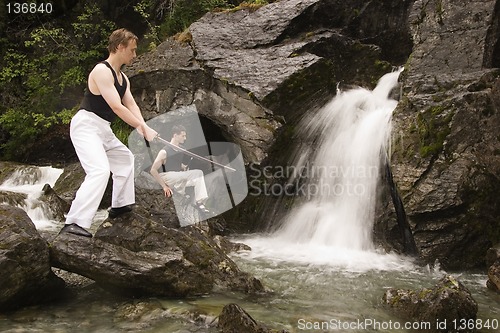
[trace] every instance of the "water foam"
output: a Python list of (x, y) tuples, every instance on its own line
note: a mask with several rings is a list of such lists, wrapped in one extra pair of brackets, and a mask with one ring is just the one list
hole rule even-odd
[(20, 168), (13, 172), (11, 176), (0, 185), (0, 191), (6, 191), (24, 194), (26, 198), (22, 204), (17, 205), (24, 210), (38, 229), (53, 228), (57, 222), (53, 220), (50, 207), (38, 199), (42, 196), (44, 184), (49, 184), (52, 188), (64, 169), (49, 167), (43, 167), (29, 166)]

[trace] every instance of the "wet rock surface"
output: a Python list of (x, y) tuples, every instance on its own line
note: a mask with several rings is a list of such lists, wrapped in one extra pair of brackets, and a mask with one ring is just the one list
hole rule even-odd
[(453, 2), (427, 1), (414, 1), (408, 17), (413, 37), (413, 51), (401, 78), (403, 95), (394, 115), (392, 166), (395, 180), (401, 192), (417, 246), (423, 259), (428, 262), (438, 259), (446, 269), (460, 269), (485, 267), (484, 256), (489, 247), (498, 242), (500, 226), (498, 218), (500, 206), (494, 196), (500, 189), (500, 159), (498, 153), (500, 146), (497, 133), (500, 122), (500, 111), (498, 107), (498, 94), (500, 86), (500, 72), (492, 67), (498, 67), (495, 62), (497, 51), (493, 44), (498, 38), (498, 31), (494, 27), (497, 14), (494, 1), (476, 2), (459, 1)]
[(286, 333), (289, 331), (283, 330), (279, 330), (269, 328), (262, 324), (256, 321), (241, 307), (237, 304), (232, 303), (225, 306), (224, 307), (218, 318), (218, 322), (217, 327), (221, 333)]
[(241, 291), (250, 293), (265, 291), (260, 281), (239, 270), (235, 263), (202, 231), (194, 226), (181, 229), (168, 228), (147, 218), (146, 212), (138, 209), (112, 220), (105, 220), (92, 239), (68, 234), (59, 234), (51, 243), (51, 261), (52, 265), (90, 278), (106, 288), (119, 293), (137, 295), (152, 295), (181, 297), (206, 294), (217, 288)]
[(39, 234), (31, 220), (22, 209), (0, 204), (0, 309), (13, 309), (23, 306), (52, 301), (59, 296), (57, 291), (64, 287), (64, 282), (52, 272), (50, 264), (48, 244)]
[[(475, 332), (475, 328), (455, 329), (460, 325), (452, 324), (458, 322), (476, 319), (478, 308), (477, 302), (472, 297), (468, 289), (459, 281), (451, 276), (444, 276), (435, 286), (429, 289), (425, 288), (417, 291), (413, 290), (391, 289), (387, 290), (383, 297), (384, 304), (403, 318), (432, 324), (431, 332)], [(444, 327), (437, 327), (438, 323), (444, 323)]]
[(500, 244), (499, 244), (489, 249), (487, 253), (486, 260), (488, 268), (488, 274), (487, 287), (495, 292), (500, 293)]

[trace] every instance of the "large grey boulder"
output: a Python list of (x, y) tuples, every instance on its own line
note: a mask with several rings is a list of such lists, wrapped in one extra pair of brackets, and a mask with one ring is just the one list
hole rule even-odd
[(19, 166), (19, 164), (18, 163), (10, 162), (0, 161), (0, 184), (2, 183), (10, 177), (15, 171)]
[(242, 307), (235, 303), (231, 303), (224, 306), (218, 318), (218, 322), (217, 327), (221, 333), (286, 333), (289, 331), (283, 330), (278, 330), (269, 328), (261, 323), (258, 322), (247, 313)]
[(500, 293), (500, 244), (497, 245), (489, 249), (486, 256), (486, 262), (488, 267), (488, 274), (487, 287), (495, 292)]
[(488, 272), (488, 274), (487, 287), (492, 290), (498, 293), (500, 293), (500, 259), (498, 259), (489, 267)]
[(6, 205), (0, 205), (0, 309), (8, 310), (27, 305), (51, 301), (60, 295), (59, 290), (64, 287), (64, 282), (52, 272), (50, 264), (48, 244), (39, 234), (31, 220), (22, 209)]
[[(246, 159), (252, 161), (261, 161), (266, 155), (266, 150), (274, 139), (274, 133), (281, 125), (268, 109), (255, 102), (249, 92), (232, 85), (226, 80), (214, 79), (209, 72), (200, 67), (194, 60), (193, 48), (169, 39), (163, 43), (153, 52), (145, 55), (127, 69), (131, 82), (133, 93), (146, 119), (150, 120), (169, 111), (185, 107), (189, 107), (197, 111), (200, 115), (214, 124), (220, 129), (226, 139), (239, 144)], [(153, 123), (152, 127), (161, 133), (164, 129)], [(212, 141), (209, 133), (205, 133), (208, 141)], [(216, 133), (217, 137), (221, 137), (221, 133)]]
[(386, 291), (383, 297), (384, 304), (388, 306), (391, 310), (403, 318), (414, 321), (430, 323), (432, 325), (431, 332), (474, 332), (474, 329), (457, 329), (459, 323), (463, 320), (475, 320), (477, 315), (478, 307), (477, 302), (473, 299), (469, 290), (460, 282), (452, 276), (444, 276), (435, 286), (429, 289), (425, 288), (417, 291), (413, 290), (394, 289), (390, 289)]
[[(180, 225), (177, 211), (172, 198), (166, 198), (163, 193), (160, 187), (148, 172), (141, 171), (135, 175), (135, 197), (137, 205), (148, 211), (148, 218), (152, 219), (168, 227), (177, 227)], [(53, 189), (46, 185), (44, 188), (44, 193), (40, 200), (50, 205), (52, 211), (57, 220), (64, 221), (63, 215), (69, 211), (70, 204), (73, 199), (85, 176), (84, 170), (79, 162), (75, 162), (67, 165), (59, 178), (56, 182)], [(225, 221), (220, 217), (215, 217), (210, 219), (209, 223), (214, 234), (219, 234), (224, 232)], [(109, 208), (111, 203), (112, 179), (110, 178), (109, 182), (99, 208), (104, 209)], [(12, 201), (16, 199), (22, 200), (24, 196), (0, 192), (0, 199), (5, 195), (6, 199)], [(189, 207), (197, 211), (191, 204)], [(143, 186), (146, 182), (148, 186)]]
[(239, 270), (235, 263), (227, 256), (208, 235), (197, 227), (188, 227), (181, 229), (169, 228), (148, 218), (148, 213), (138, 207), (135, 211), (115, 219), (105, 221), (92, 239), (65, 234), (58, 235), (51, 243), (50, 253), (53, 266), (88, 277), (106, 288), (124, 294), (170, 296), (180, 297), (207, 294), (217, 288), (242, 291), (250, 293), (264, 291), (263, 287), (259, 280)]

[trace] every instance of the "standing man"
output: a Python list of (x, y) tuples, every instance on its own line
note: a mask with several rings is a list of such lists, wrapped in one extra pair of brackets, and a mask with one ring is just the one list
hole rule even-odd
[(157, 136), (157, 132), (152, 129), (146, 124), (136, 103), (131, 93), (129, 80), (124, 73), (120, 70), (123, 65), (130, 64), (136, 55), (138, 37), (126, 29), (119, 29), (110, 34), (108, 46), (109, 55), (106, 60), (97, 64), (89, 74), (87, 88), (79, 110), (71, 120), (70, 131), (70, 137), (81, 164), (86, 173), (86, 177), (76, 194), (66, 218), (65, 226), (61, 229), (60, 233), (70, 233), (87, 237), (93, 237), (85, 228), (89, 228), (104, 194), (111, 171), (113, 181), (111, 209), (108, 217), (113, 218), (133, 209), (129, 206), (135, 203), (134, 172), (134, 157), (130, 150), (115, 136), (111, 129), (110, 124), (117, 116), (134, 128), (150, 142)]
[[(175, 150), (175, 146), (179, 147), (184, 143), (187, 137), (186, 130), (183, 126), (175, 125), (172, 129), (171, 145), (168, 145), (159, 151), (157, 156), (151, 167), (150, 172), (157, 182), (161, 185), (166, 197), (172, 196), (172, 188), (183, 194), (186, 186), (194, 186), (195, 203), (198, 209), (203, 213), (209, 213), (209, 210), (203, 205), (208, 197), (203, 172), (196, 169), (189, 171), (187, 165), (183, 163), (185, 157), (183, 153)], [(158, 170), (163, 164), (165, 172), (159, 173)]]

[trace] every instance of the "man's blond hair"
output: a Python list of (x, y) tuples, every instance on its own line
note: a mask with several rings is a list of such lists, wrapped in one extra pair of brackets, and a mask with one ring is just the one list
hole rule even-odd
[(134, 40), (138, 41), (138, 37), (134, 34), (126, 29), (123, 28), (113, 31), (109, 38), (108, 45), (108, 51), (111, 53), (115, 53), (117, 50), (119, 45), (123, 45), (127, 47), (130, 40)]

